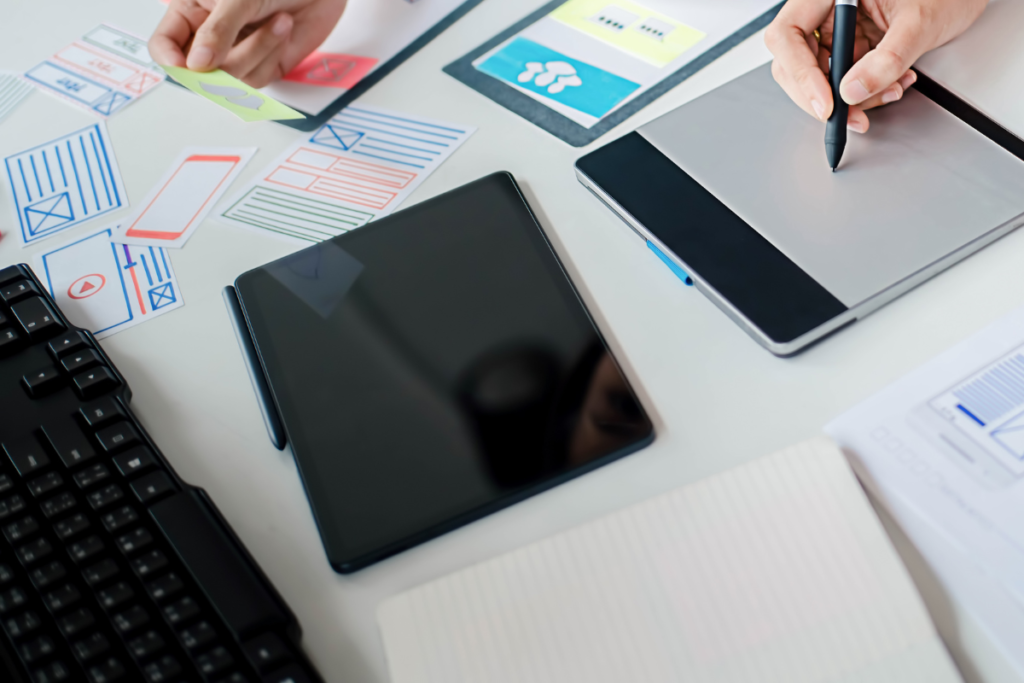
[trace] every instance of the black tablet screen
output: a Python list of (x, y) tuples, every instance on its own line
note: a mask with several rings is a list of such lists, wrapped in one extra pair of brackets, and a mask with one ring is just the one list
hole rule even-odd
[(332, 566), (347, 572), (465, 523), (641, 447), (653, 437), (651, 424), (605, 345), (509, 174), (497, 174), (241, 276), (235, 284), (299, 466)]

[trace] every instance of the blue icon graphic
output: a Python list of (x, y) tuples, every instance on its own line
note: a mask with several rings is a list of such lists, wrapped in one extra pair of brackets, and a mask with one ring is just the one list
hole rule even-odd
[(100, 99), (92, 108), (101, 114), (109, 116), (131, 100), (127, 95), (114, 91)]
[(63, 192), (25, 207), (25, 217), (28, 229), (29, 235), (37, 235), (63, 226), (74, 221), (74, 213), (70, 203), (68, 192)]
[(176, 302), (176, 295), (172, 283), (169, 282), (152, 289), (148, 291), (151, 306), (151, 310), (155, 311), (165, 306), (172, 304)]
[(353, 148), (364, 136), (364, 132), (349, 129), (328, 123), (314, 134), (311, 141), (318, 144), (347, 151)]

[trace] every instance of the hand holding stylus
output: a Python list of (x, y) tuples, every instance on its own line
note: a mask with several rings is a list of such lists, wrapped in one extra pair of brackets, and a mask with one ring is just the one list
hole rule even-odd
[[(949, 41), (964, 31), (980, 16), (987, 4), (987, 0), (860, 0), (854, 46), (854, 64), (842, 81), (840, 89), (843, 101), (849, 104), (848, 127), (861, 134), (868, 130), (869, 122), (865, 110), (899, 100), (917, 78), (910, 68), (922, 54)], [(766, 31), (765, 42), (775, 58), (772, 68), (774, 77), (796, 104), (820, 121), (826, 121), (832, 114), (834, 103), (827, 75), (833, 37), (834, 0), (789, 0)], [(815, 35), (815, 30), (820, 34), (820, 44)]]

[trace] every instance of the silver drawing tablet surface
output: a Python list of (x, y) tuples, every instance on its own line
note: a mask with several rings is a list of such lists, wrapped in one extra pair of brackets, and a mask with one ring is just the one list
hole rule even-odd
[[(998, 131), (970, 108), (922, 77), (922, 93), (911, 89), (900, 102), (871, 112), (871, 130), (865, 135), (851, 134), (841, 166), (832, 174), (824, 158), (824, 126), (799, 110), (773, 80), (767, 64), (670, 113), (579, 161), (576, 168), (581, 179), (641, 233), (675, 258), (705, 292), (770, 350), (785, 356), (864, 315), (1017, 226), (1024, 213), (1024, 163), (1018, 158), (1020, 141)], [(766, 294), (737, 293), (737, 275), (748, 289), (780, 276), (785, 283)], [(639, 187), (638, 174), (660, 189), (661, 197)], [(739, 271), (753, 268), (760, 277), (743, 277)], [(767, 258), (768, 267), (755, 262)]]

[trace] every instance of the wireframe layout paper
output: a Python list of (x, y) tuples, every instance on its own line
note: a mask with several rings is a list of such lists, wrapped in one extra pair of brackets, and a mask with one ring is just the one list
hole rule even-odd
[(161, 83), (165, 75), (149, 56), (145, 39), (104, 24), (94, 29), (81, 38), (25, 73), (24, 78), (40, 89), (105, 118), (117, 112)]
[(15, 220), (23, 246), (31, 244), (129, 205), (112, 147), (104, 124), (98, 123), (91, 126), (6, 158), (5, 162), (7, 181), (14, 198)]
[(359, 227), (394, 210), (475, 131), (475, 127), (442, 122), (360, 104), (347, 107), (304, 140), (292, 146), (260, 174), (257, 179), (218, 209), (219, 218), (229, 223), (307, 242), (319, 242)]
[(33, 89), (31, 85), (27, 83), (16, 74), (12, 72), (0, 70), (0, 123), (12, 112)]
[(112, 237), (112, 241), (124, 244), (181, 248), (185, 244), (255, 153), (256, 148), (202, 148), (194, 147), (185, 149), (171, 165), (168, 171), (132, 215), (125, 219)]
[(91, 331), (101, 339), (181, 307), (184, 303), (166, 249), (115, 244), (109, 240), (115, 228), (108, 227), (73, 239), (38, 255), (35, 260), (35, 269), (41, 281), (73, 324)]

